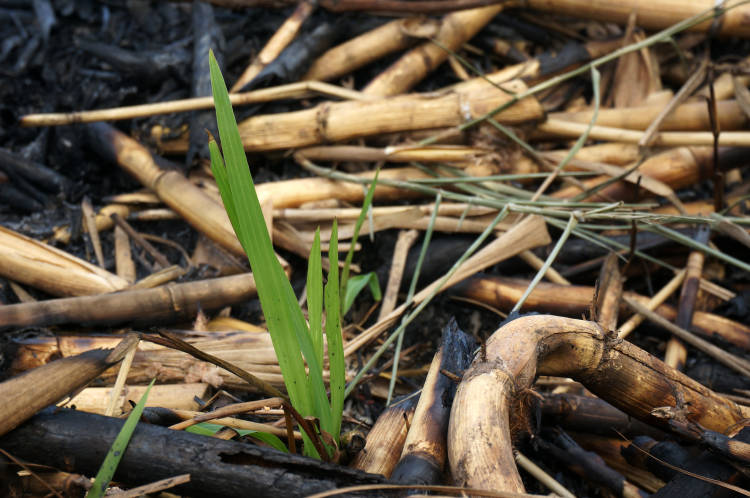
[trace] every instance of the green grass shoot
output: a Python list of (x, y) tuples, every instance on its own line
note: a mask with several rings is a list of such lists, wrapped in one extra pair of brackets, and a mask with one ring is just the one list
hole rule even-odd
[[(302, 415), (316, 417), (320, 422), (320, 430), (329, 434), (338, 442), (341, 424), (346, 377), (341, 330), (341, 305), (338, 269), (337, 231), (335, 222), (330, 245), (329, 259), (331, 263), (327, 284), (323, 287), (319, 232), (316, 232), (310, 256), (307, 279), (308, 293), (308, 325), (291, 286), (275, 254), (264, 220), (225, 84), (216, 60), (211, 52), (209, 59), (213, 94), (222, 151), (213, 139), (209, 141), (212, 169), (227, 213), (238, 238), (248, 256), (267, 325), (291, 402)], [(323, 307), (326, 311), (325, 332), (327, 341), (331, 396), (329, 400), (323, 378), (324, 354), (323, 325)], [(303, 434), (305, 455), (319, 457), (309, 438)]]
[(154, 378), (128, 417), (108, 452), (95, 478), (93, 485), (86, 494), (86, 498), (98, 498), (103, 496), (113, 477), (144, 409), (149, 392), (154, 383)]

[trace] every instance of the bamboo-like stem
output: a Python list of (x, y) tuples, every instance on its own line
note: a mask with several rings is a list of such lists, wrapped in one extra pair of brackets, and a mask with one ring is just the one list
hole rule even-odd
[(581, 382), (590, 390), (620, 409), (650, 424), (668, 428), (668, 421), (652, 415), (653, 408), (672, 406), (689, 420), (718, 431), (724, 431), (746, 417), (750, 412), (716, 394), (628, 342), (613, 341), (596, 323), (547, 315), (521, 317), (501, 327), (486, 343), (486, 359), (482, 356), (476, 358), (459, 386), (451, 414), (448, 445), (452, 476), (459, 485), (523, 493), (524, 488), (514, 462), (509, 421), (512, 400), (519, 393), (530, 386), (537, 374), (571, 377)]
[(0, 384), (0, 398), (4, 401), (0, 406), (0, 436), (16, 427), (39, 410), (78, 390), (90, 382), (105, 370), (120, 361), (137, 339), (135, 333), (127, 336), (112, 350), (93, 350), (74, 357), (60, 359), (10, 379)]
[[(212, 109), (214, 105), (213, 97), (195, 97), (186, 99), (156, 103), (116, 107), (118, 108), (60, 113), (28, 114), (22, 117), (20, 122), (21, 126), (55, 126), (91, 122), (121, 120), (179, 112), (186, 112), (195, 110)], [(239, 106), (291, 98), (302, 98), (316, 94), (326, 95), (347, 100), (366, 100), (371, 97), (363, 95), (359, 92), (326, 83), (315, 81), (306, 81), (229, 95), (232, 106)]]
[(462, 45), (470, 39), (496, 15), (504, 8), (502, 4), (461, 11), (448, 14), (443, 17), (439, 31), (435, 36), (436, 43), (428, 42), (422, 44), (403, 55), (399, 60), (368, 84), (363, 91), (367, 94), (374, 95), (395, 95), (409, 90), (443, 62), (450, 54), (441, 47), (446, 47), (449, 51), (454, 52)]
[[(661, 132), (654, 134), (651, 145), (668, 147), (689, 146), (708, 146), (713, 144), (714, 140), (713, 132)], [(589, 135), (589, 139), (638, 144), (643, 139), (645, 132), (596, 125), (591, 128)], [(558, 119), (551, 118), (538, 126), (538, 131), (560, 137), (571, 138), (578, 137), (587, 129), (588, 125), (581, 123), (566, 122)], [(740, 131), (729, 131), (721, 134), (719, 138), (719, 146), (750, 147), (750, 132)]]
[[(735, 36), (746, 37), (750, 36), (750, 28), (745, 20), (750, 14), (750, 7), (740, 0), (729, 0), (718, 5), (710, 0), (699, 0), (688, 2), (680, 0), (661, 0), (657, 2), (648, 2), (640, 0), (626, 0), (618, 2), (608, 2), (592, 3), (586, 0), (528, 0), (527, 5), (534, 9), (575, 17), (594, 19), (626, 25), (629, 15), (635, 15), (639, 26), (653, 31), (666, 28), (711, 9), (715, 8), (723, 16), (717, 24), (717, 34), (724, 36)], [(688, 30), (706, 32), (712, 28), (712, 19), (687, 28)]]
[(75, 257), (63, 251), (0, 226), (0, 276), (43, 290), (55, 296), (81, 296), (111, 292), (123, 289), (129, 285), (126, 280), (97, 266)]
[[(541, 281), (527, 299), (523, 310), (562, 314), (569, 316), (579, 316), (588, 310), (594, 294), (594, 286), (564, 286)], [(457, 287), (456, 291), (462, 295), (493, 306), (501, 310), (510, 310), (528, 286), (528, 280), (523, 280), (493, 276), (471, 278)], [(718, 335), (725, 340), (746, 350), (750, 350), (750, 326), (711, 313), (696, 311), (693, 318), (693, 330), (707, 337)], [(662, 304), (654, 311), (668, 320), (674, 320), (676, 313), (675, 307)], [(644, 304), (648, 302), (650, 298), (626, 291), (623, 296), (631, 297)]]
[(334, 79), (354, 71), (389, 54), (408, 47), (417, 39), (411, 34), (422, 35), (433, 35), (438, 27), (435, 21), (429, 18), (414, 17), (391, 21), (328, 50), (317, 59), (302, 78), (302, 80), (315, 80), (326, 81)]
[[(252, 117), (238, 124), (245, 150), (259, 151), (295, 148), (385, 133), (456, 126), (485, 114), (498, 106), (511, 100), (513, 94), (524, 93), (526, 85), (517, 80), (505, 83), (502, 90), (481, 79), (474, 79), (443, 94), (412, 94), (366, 101), (325, 103), (306, 110)], [(494, 118), (502, 123), (511, 124), (540, 119), (544, 113), (541, 105), (533, 98), (522, 100)]]
[(32, 326), (44, 326), (74, 322), (81, 324), (113, 324), (125, 322), (139, 323), (158, 321), (188, 319), (192, 319), (199, 308), (206, 309), (213, 309), (238, 303), (255, 296), (255, 284), (251, 274), (242, 274), (222, 278), (176, 284), (144, 290), (127, 290), (117, 293), (48, 300), (30, 303), (13, 304), (0, 307), (0, 328)]
[[(600, 126), (633, 130), (646, 130), (665, 108), (661, 106), (641, 106), (637, 107), (610, 109), (600, 109), (595, 125)], [(710, 131), (710, 121), (705, 102), (690, 102), (680, 105), (662, 121), (659, 129), (666, 131)], [(738, 104), (734, 99), (717, 102), (717, 116), (722, 130), (737, 130), (742, 129), (746, 126), (748, 119)], [(587, 110), (570, 113), (566, 112), (550, 113), (549, 118), (558, 121), (585, 123), (591, 122), (592, 112)]]

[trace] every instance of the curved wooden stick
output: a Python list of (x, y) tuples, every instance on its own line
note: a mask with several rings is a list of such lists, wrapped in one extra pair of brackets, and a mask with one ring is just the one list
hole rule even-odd
[(596, 323), (548, 315), (538, 315), (519, 318), (498, 329), (486, 343), (486, 355), (479, 355), (465, 374), (456, 394), (449, 425), (448, 450), (452, 474), (457, 484), (477, 488), (517, 492), (525, 492), (514, 461), (509, 423), (511, 405), (516, 397), (531, 386), (537, 374), (572, 377), (603, 399), (631, 415), (649, 424), (668, 429), (668, 419), (655, 416), (653, 412), (656, 408), (669, 407), (659, 413), (669, 413), (671, 418), (684, 418), (708, 428), (722, 432), (749, 415), (738, 405), (722, 397), (637, 347), (603, 331)]

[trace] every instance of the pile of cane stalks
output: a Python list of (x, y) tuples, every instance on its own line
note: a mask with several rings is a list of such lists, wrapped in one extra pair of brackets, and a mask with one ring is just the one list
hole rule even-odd
[[(86, 252), (76, 251), (76, 227), (60, 223), (44, 239), (24, 234), (23, 223), (0, 222), (0, 276), (16, 298), (0, 305), (0, 330), (14, 341), (5, 382), (0, 383), (0, 466), (8, 493), (78, 495), (89, 488), (109, 446), (149, 381), (157, 380), (111, 484), (136, 494), (168, 491), (186, 496), (389, 496), (403, 492), (466, 496), (519, 496), (523, 494), (705, 496), (727, 490), (746, 495), (750, 434), (743, 429), (750, 416), (749, 312), (750, 74), (750, 3), (663, 0), (611, 2), (572, 0), (313, 0), (289, 1), (216, 0), (174, 4), (192, 22), (195, 77), (191, 98), (103, 109), (24, 115), (19, 127), (74, 126), (108, 166), (117, 165), (143, 187), (80, 203)], [(225, 72), (238, 129), (253, 175), (283, 160), (294, 177), (256, 183), (255, 189), (271, 240), (308, 323), (298, 320), (299, 330), (316, 330), (316, 402), (322, 398), (331, 421), (303, 415), (291, 405), (271, 338), (256, 305), (258, 290), (243, 249), (223, 204), (229, 184), (211, 174), (206, 131), (217, 139), (207, 53), (223, 56), (221, 15), (257, 15), (262, 8), (289, 15), (252, 55), (241, 75)], [(0, 184), (23, 181), (49, 186), (66, 199), (70, 174), (25, 161), (17, 153), (1, 149)], [(327, 361), (342, 345), (322, 343), (321, 274), (327, 274), (337, 301), (324, 309), (342, 322), (345, 371)], [(353, 272), (349, 313), (338, 305), (338, 258), (318, 256), (352, 248), (355, 255), (341, 266)], [(149, 234), (154, 223), (174, 223), (194, 235), (186, 239)], [(177, 129), (155, 123), (165, 114), (191, 116)], [(318, 292), (305, 287), (308, 258), (316, 279)], [(123, 133), (125, 120), (141, 123), (138, 133)], [(298, 378), (305, 383), (305, 362), (297, 362)], [(332, 414), (344, 404), (343, 424)], [(374, 267), (387, 254), (383, 272)]]

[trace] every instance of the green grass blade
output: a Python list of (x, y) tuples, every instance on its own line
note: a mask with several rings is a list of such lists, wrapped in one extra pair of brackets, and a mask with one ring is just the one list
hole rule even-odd
[[(289, 451), (284, 443), (274, 434), (254, 430), (238, 429), (232, 429), (242, 436), (249, 436), (259, 440), (280, 451), (285, 453), (289, 453)], [(186, 428), (185, 431), (201, 435), (212, 436), (225, 426), (222, 425), (203, 422)]]
[(366, 274), (354, 276), (349, 278), (344, 298), (344, 302), (342, 314), (346, 314), (357, 296), (366, 286), (369, 286), (372, 295), (375, 300), (378, 301), (382, 298), (382, 294), (376, 274), (373, 271)]
[(341, 324), (341, 309), (338, 268), (338, 244), (337, 221), (334, 220), (329, 248), (330, 268), (325, 290), (326, 324), (325, 328), (327, 340), (329, 365), (330, 404), (332, 417), (331, 426), (325, 429), (338, 441), (341, 427), (341, 418), (345, 396), (346, 375)]
[(110, 448), (101, 467), (96, 476), (94, 484), (86, 494), (86, 498), (99, 498), (103, 495), (113, 477), (125, 450), (137, 425), (143, 411), (149, 392), (155, 381), (154, 378), (132, 411), (123, 425), (118, 435)]
[(322, 319), (323, 295), (322, 270), (322, 265), (320, 243), (320, 232), (318, 227), (315, 233), (313, 243), (308, 261), (307, 284), (308, 319), (310, 328), (310, 333), (318, 362), (321, 366), (323, 363), (323, 342)]
[(341, 277), (340, 293), (345, 296), (348, 283), (350, 265), (353, 258), (354, 251), (361, 227), (372, 203), (372, 201), (377, 183), (380, 169), (377, 169), (366, 195), (358, 218), (355, 227), (351, 241), (351, 245), (346, 257)]
[[(290, 398), (294, 406), (305, 416), (314, 415), (325, 424), (330, 425), (331, 413), (322, 376), (322, 365), (318, 362), (308, 328), (291, 286), (275, 255), (264, 220), (224, 81), (214, 56), (210, 52), (209, 59), (212, 87), (218, 126), (226, 168), (226, 180), (222, 197), (231, 200), (229, 209), (234, 211), (235, 231), (249, 259), (257, 287), (258, 295)], [(308, 364), (310, 373), (308, 378), (304, 362)]]

